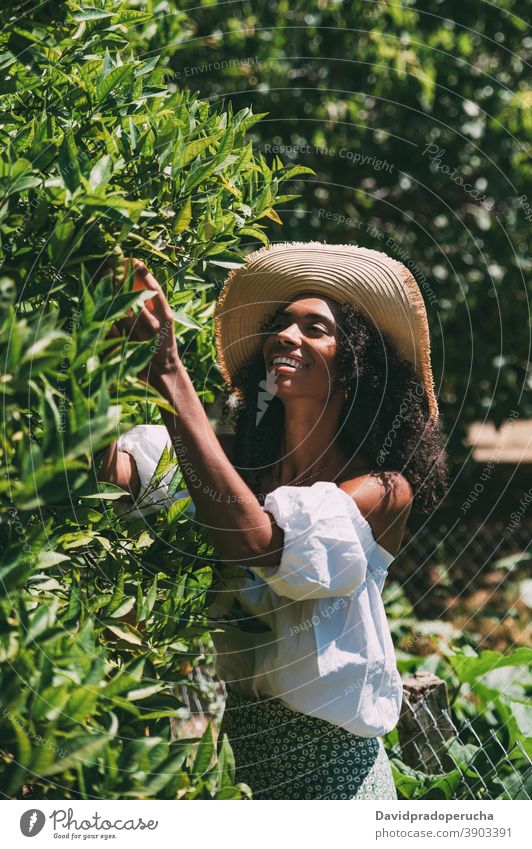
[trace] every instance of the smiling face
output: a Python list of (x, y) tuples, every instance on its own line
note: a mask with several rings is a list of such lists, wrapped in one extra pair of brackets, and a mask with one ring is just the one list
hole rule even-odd
[(295, 297), (288, 303), (281, 306), (271, 324), (263, 345), (263, 355), (269, 384), (280, 397), (310, 397), (326, 401), (332, 394), (332, 382), (336, 374), (336, 351), (339, 328), (337, 324), (338, 304), (333, 300), (310, 292)]

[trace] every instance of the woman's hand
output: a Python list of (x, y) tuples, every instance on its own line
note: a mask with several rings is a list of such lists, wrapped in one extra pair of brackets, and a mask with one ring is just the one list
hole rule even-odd
[[(117, 322), (118, 328), (130, 338), (139, 341), (153, 340), (152, 350), (153, 354), (152, 361), (140, 376), (157, 389), (161, 389), (167, 379), (171, 379), (176, 373), (181, 364), (175, 334), (173, 313), (160, 285), (149, 271), (144, 263), (135, 259), (131, 259), (134, 270), (134, 291), (148, 290), (153, 292), (153, 297), (146, 300), (137, 316), (130, 311), (127, 316)], [(129, 274), (130, 260), (126, 259), (126, 275)]]

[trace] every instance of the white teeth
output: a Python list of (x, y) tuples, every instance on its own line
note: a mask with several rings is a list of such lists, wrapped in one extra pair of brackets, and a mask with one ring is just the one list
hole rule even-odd
[(303, 369), (305, 366), (298, 361), (292, 358), (284, 356), (278, 356), (273, 359), (273, 365), (280, 364), (286, 364), (294, 367), (298, 369)]

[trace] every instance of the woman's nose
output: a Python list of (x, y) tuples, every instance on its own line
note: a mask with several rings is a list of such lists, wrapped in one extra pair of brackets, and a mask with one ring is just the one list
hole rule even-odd
[(278, 341), (282, 343), (298, 344), (300, 338), (299, 327), (295, 321), (292, 325), (284, 327), (283, 329), (278, 332), (277, 337)]

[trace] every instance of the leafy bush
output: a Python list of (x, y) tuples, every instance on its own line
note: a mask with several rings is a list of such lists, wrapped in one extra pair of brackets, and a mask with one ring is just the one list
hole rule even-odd
[[(108, 336), (114, 321), (142, 299), (122, 273), (124, 255), (137, 255), (154, 269), (176, 311), (180, 343), (192, 377), (206, 402), (212, 399), (221, 379), (215, 368), (211, 321), (217, 281), (225, 268), (241, 261), (247, 239), (265, 240), (264, 223), (277, 217), (275, 206), (293, 196), (279, 193), (291, 170), (255, 154), (245, 134), (262, 116), (212, 105), (177, 87), (164, 65), (168, 57), (152, 51), (160, 20), (126, 2), (95, 0), (90, 7), (72, 1), (27, 15), (10, 7), (3, 11), (0, 88), (3, 98), (0, 152), (1, 365), (5, 423), (0, 442), (0, 575), (3, 591), (0, 601), (0, 769), (3, 791), (13, 797), (51, 798), (186, 797), (241, 798), (248, 788), (235, 786), (230, 749), (225, 741), (217, 759), (209, 727), (201, 741), (172, 741), (169, 720), (185, 713), (175, 691), (188, 683), (187, 670), (201, 659), (205, 594), (211, 579), (211, 550), (201, 532), (177, 509), (148, 523), (128, 522), (110, 508), (122, 491), (95, 483), (95, 457), (123, 430), (140, 421), (154, 421), (161, 399), (135, 376), (150, 357), (149, 343), (127, 343)], [(143, 58), (150, 37), (150, 58)]]
[[(456, 732), (451, 736), (443, 735), (435, 753), (442, 767), (438, 773), (422, 772), (407, 765), (401, 760), (398, 727), (384, 737), (389, 753), (399, 799), (529, 799), (532, 794), (532, 727), (529, 696), (532, 683), (531, 668), (532, 650), (523, 646), (505, 655), (488, 649), (477, 654), (471, 647), (442, 646), (441, 653), (430, 658), (404, 656), (398, 664), (402, 672), (412, 671), (412, 666), (420, 666), (433, 672), (446, 683), (450, 694), (450, 721)], [(420, 747), (424, 746), (423, 731), (420, 726), (417, 742)]]

